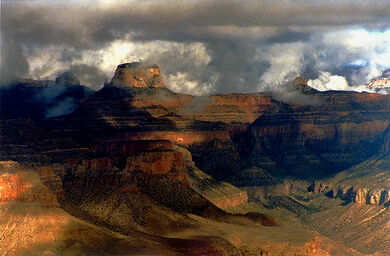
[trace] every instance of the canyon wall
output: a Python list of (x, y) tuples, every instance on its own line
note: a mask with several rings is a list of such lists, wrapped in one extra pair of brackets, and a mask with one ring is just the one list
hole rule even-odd
[(246, 154), (250, 163), (271, 171), (276, 175), (289, 176), (300, 178), (322, 178), (348, 168), (372, 156), (380, 151), (386, 130), (389, 124), (390, 116), (390, 102), (386, 95), (374, 95), (367, 93), (341, 92), (326, 92), (313, 94), (321, 104), (317, 106), (302, 106), (281, 104), (266, 112), (249, 126), (249, 145)]
[(367, 188), (355, 186), (336, 185), (326, 184), (318, 182), (315, 182), (309, 189), (310, 192), (319, 193), (325, 193), (328, 197), (333, 198), (339, 198), (347, 202), (347, 203), (352, 202), (360, 204), (377, 205), (390, 206), (390, 189), (386, 188)]
[[(276, 231), (269, 229), (258, 230), (260, 225), (275, 226), (279, 222), (272, 217), (257, 213), (231, 215), (224, 212), (236, 207), (247, 207), (248, 198), (262, 200), (268, 197), (283, 197), (307, 190), (311, 183), (291, 179), (281, 183), (286, 176), (307, 179), (326, 176), (368, 158), (380, 150), (389, 122), (389, 96), (364, 93), (340, 92), (319, 92), (305, 86), (297, 87), (311, 99), (310, 104), (284, 103), (265, 93), (217, 95), (199, 97), (171, 92), (164, 85), (158, 67), (135, 64), (119, 65), (111, 82), (89, 97), (78, 95), (77, 109), (71, 113), (50, 118), (44, 115), (47, 106), (39, 107), (39, 115), (30, 114), (27, 105), (9, 106), (1, 111), (0, 159), (5, 160), (13, 159), (32, 169), (13, 173), (6, 168), (0, 177), (0, 198), (4, 206), (14, 202), (30, 204), (39, 202), (39, 207), (61, 211), (66, 221), (77, 221), (76, 228), (71, 230), (73, 237), (83, 232), (79, 225), (90, 231), (82, 240), (92, 234), (113, 233), (106, 240), (121, 244), (113, 234), (120, 234), (120, 241), (129, 238), (133, 239), (122, 248), (132, 248), (136, 252), (149, 253), (133, 247), (151, 248), (152, 252), (159, 251), (189, 255), (194, 252), (214, 254), (232, 252), (235, 248), (229, 243), (239, 246), (254, 234), (263, 241), (268, 252), (275, 249), (266, 232), (285, 233), (286, 227), (279, 226)], [(366, 184), (346, 185), (340, 190), (338, 182), (333, 182), (336, 191), (320, 185), (312, 190), (337, 194), (356, 202), (387, 205), (389, 194), (383, 177), (381, 184), (370, 187)], [(29, 91), (32, 97), (47, 84), (26, 82), (21, 88), (14, 88), (19, 96), (21, 89)], [(315, 254), (319, 247), (318, 241), (310, 242), (306, 232), (297, 248), (310, 247), (306, 254)], [(287, 230), (294, 241), (276, 241), (276, 245), (291, 251), (296, 237), (295, 230)], [(111, 247), (97, 251), (96, 243), (86, 251), (92, 255), (109, 251)], [(80, 89), (73, 77), (63, 78), (59, 83), (73, 83)], [(385, 172), (379, 167), (387, 163), (382, 159), (377, 161), (378, 175)], [(197, 238), (200, 231), (216, 237)], [(224, 229), (233, 225), (236, 231), (232, 235)], [(1, 99), (12, 99), (13, 93), (8, 92)], [(229, 184), (226, 180), (239, 183), (242, 189)], [(88, 223), (89, 229), (79, 223), (76, 218)], [(386, 142), (381, 151), (387, 152)]]

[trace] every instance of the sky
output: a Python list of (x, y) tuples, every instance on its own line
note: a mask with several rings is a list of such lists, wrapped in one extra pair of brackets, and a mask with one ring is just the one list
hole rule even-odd
[(139, 0), (125, 1), (102, 0), (94, 1), (43, 1), (13, 1), (1, 0), (1, 63), (0, 84), (6, 84), (18, 78), (53, 79), (64, 71), (71, 70), (83, 83), (94, 89), (100, 89), (106, 78), (111, 79), (117, 65), (127, 62), (139, 61), (158, 64), (167, 84), (173, 91), (201, 95), (238, 92), (281, 91), (296, 77), (300, 75), (309, 80), (309, 85), (321, 90), (337, 89), (363, 91), (368, 81), (390, 68), (390, 1), (326, 0), (268, 1), (192, 0), (143, 1)]

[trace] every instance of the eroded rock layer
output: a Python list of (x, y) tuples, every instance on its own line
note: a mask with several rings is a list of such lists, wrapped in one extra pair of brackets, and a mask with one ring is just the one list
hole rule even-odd
[[(253, 252), (296, 253), (305, 255), (328, 254), (321, 243), (333, 248), (339, 245), (300, 229), (299, 243), (292, 241), (290, 236), (283, 241), (263, 237), (265, 230), (257, 230), (261, 225), (274, 226), (282, 232), (296, 233), (281, 226), (276, 219), (260, 213), (227, 214), (221, 210), (248, 206), (248, 198), (267, 201), (272, 196), (278, 199), (269, 203), (267, 210), (282, 207), (296, 211), (313, 212), (312, 205), (306, 202), (306, 196), (292, 197), (293, 193), (306, 193), (316, 199), (317, 191), (327, 194), (326, 200), (342, 200), (350, 205), (351, 212), (357, 211), (356, 205), (381, 208), (367, 221), (361, 213), (359, 221), (365, 223), (372, 219), (384, 224), (382, 216), (386, 217), (389, 201), (389, 189), (387, 176), (390, 111), (390, 96), (377, 94), (333, 91), (319, 92), (307, 86), (303, 80), (296, 81), (294, 94), (298, 100), (283, 102), (266, 93), (218, 95), (198, 97), (173, 92), (164, 87), (158, 66), (135, 63), (119, 65), (112, 81), (100, 90), (90, 94), (71, 75), (65, 75), (54, 84), (63, 90), (52, 103), (39, 105), (39, 95), (53, 83), (24, 81), (6, 89), (1, 89), (0, 160), (13, 160), (32, 168), (29, 172), (5, 173), (0, 177), (2, 202), (8, 206), (10, 202), (33, 203), (62, 211), (65, 219), (74, 218), (87, 222), (95, 229), (109, 230), (117, 235), (107, 235), (111, 240), (125, 235), (127, 242), (161, 250), (163, 255), (223, 255), (234, 251), (248, 241)], [(57, 103), (70, 97), (75, 104), (71, 112), (52, 115)], [(308, 181), (295, 181), (327, 177), (360, 163), (364, 165), (356, 167), (329, 182), (323, 180), (310, 186)], [(141, 249), (127, 244), (131, 252), (144, 253)], [(343, 255), (360, 255), (352, 251), (341, 249)], [(225, 180), (246, 188), (242, 190), (229, 184)], [(295, 178), (294, 182), (282, 182), (285, 177)], [(144, 242), (131, 240), (140, 234)], [(351, 213), (345, 208), (336, 208), (347, 215)], [(222, 231), (227, 227), (232, 228), (232, 235)], [(321, 227), (327, 235), (331, 233), (326, 227)], [(14, 105), (9, 99), (16, 97), (17, 101)], [(312, 218), (322, 219), (320, 213)], [(38, 183), (29, 183), (29, 177)], [(356, 240), (350, 239), (351, 244), (356, 245)]]
[(262, 168), (274, 171), (285, 176), (292, 176), (300, 178), (311, 177), (323, 177), (340, 171), (371, 157), (378, 152), (381, 148), (385, 132), (389, 124), (389, 97), (385, 95), (375, 95), (367, 93), (339, 92), (326, 92), (313, 94), (322, 103), (316, 106), (279, 105), (258, 118), (249, 128), (250, 140), (249, 161)]

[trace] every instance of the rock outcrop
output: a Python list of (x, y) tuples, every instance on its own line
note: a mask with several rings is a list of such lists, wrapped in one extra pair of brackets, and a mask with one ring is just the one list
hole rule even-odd
[(162, 78), (160, 75), (160, 68), (156, 65), (149, 65), (138, 62), (134, 62), (132, 63), (127, 63), (119, 65), (116, 70), (114, 76), (111, 81), (111, 84), (116, 87), (127, 88), (135, 87), (138, 88), (164, 88), (164, 83)]
[(389, 205), (390, 201), (390, 191), (388, 190), (381, 189), (377, 190), (371, 190), (363, 188), (360, 188), (355, 190), (354, 193), (353, 201), (361, 204), (380, 205), (384, 204), (385, 205)]
[(300, 76), (296, 78), (295, 78), (293, 82), (293, 88), (298, 91), (302, 93), (303, 94), (309, 95), (311, 94), (318, 93), (319, 91), (307, 85), (307, 82), (309, 82), (302, 77)]
[(342, 185), (337, 185), (327, 184), (316, 182), (310, 187), (309, 186), (309, 191), (317, 193), (322, 193), (326, 194), (329, 198), (339, 198), (343, 200), (347, 203), (352, 202), (360, 204), (379, 205), (390, 206), (390, 190), (385, 188), (366, 188)]
[(333, 177), (324, 180), (313, 182), (309, 189), (309, 191), (316, 193), (323, 193), (332, 198), (339, 198), (343, 200), (347, 203), (354, 202), (354, 203), (371, 205), (390, 206), (390, 177), (389, 173), (390, 167), (390, 159), (388, 154), (383, 154), (381, 153), (351, 168), (339, 173)]

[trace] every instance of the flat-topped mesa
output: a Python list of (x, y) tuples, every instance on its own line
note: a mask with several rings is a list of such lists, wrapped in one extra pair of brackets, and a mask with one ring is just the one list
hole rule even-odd
[(143, 88), (161, 88), (165, 87), (164, 82), (160, 74), (160, 70), (158, 65), (152, 64), (145, 64), (138, 62), (134, 62), (132, 63), (126, 63), (118, 65), (113, 78), (112, 79), (110, 85), (117, 87), (126, 88), (132, 87)]

